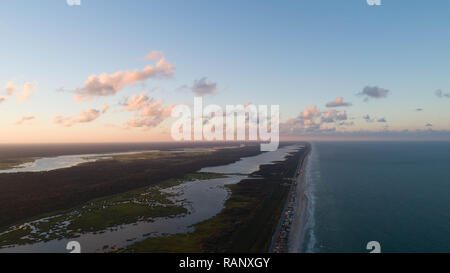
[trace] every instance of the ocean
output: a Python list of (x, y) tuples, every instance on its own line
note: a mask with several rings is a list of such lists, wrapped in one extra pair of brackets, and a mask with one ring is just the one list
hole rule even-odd
[(369, 241), (378, 241), (382, 252), (450, 252), (450, 142), (314, 142), (312, 148), (312, 153), (309, 158), (306, 176), (306, 190), (309, 197), (309, 212), (305, 226), (301, 250), (305, 252), (371, 252), (365, 248)]

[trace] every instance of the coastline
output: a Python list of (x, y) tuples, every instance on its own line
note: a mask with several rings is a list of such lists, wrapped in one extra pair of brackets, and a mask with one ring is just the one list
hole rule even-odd
[(309, 155), (310, 157), (312, 147), (310, 147), (305, 157), (302, 165), (300, 174), (298, 180), (299, 185), (295, 194), (297, 195), (296, 213), (294, 217), (291, 229), (296, 232), (291, 232), (288, 241), (288, 252), (293, 253), (297, 253), (302, 252), (302, 246), (305, 233), (304, 233), (308, 215), (308, 204), (309, 200), (306, 191), (306, 169), (308, 165)]
[(300, 159), (290, 187), (289, 193), (278, 223), (277, 228), (272, 238), (272, 242), (269, 251), (271, 253), (275, 253), (300, 252), (304, 233), (305, 222), (307, 214), (308, 197), (305, 193), (305, 178), (306, 168), (311, 150), (311, 145), (308, 143), (305, 147), (306, 152), (305, 152), (303, 157)]

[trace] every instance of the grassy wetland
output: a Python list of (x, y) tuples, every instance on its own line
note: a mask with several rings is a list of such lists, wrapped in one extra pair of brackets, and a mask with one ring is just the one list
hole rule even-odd
[(179, 179), (169, 179), (162, 182), (157, 185), (144, 187), (126, 192), (92, 200), (81, 206), (71, 209), (44, 215), (40, 215), (29, 221), (9, 228), (0, 233), (0, 247), (4, 246), (22, 244), (28, 244), (66, 238), (75, 238), (80, 234), (88, 232), (103, 232), (108, 229), (114, 229), (121, 225), (133, 223), (141, 221), (151, 221), (155, 218), (162, 217), (173, 217), (187, 213), (187, 209), (182, 206), (178, 205), (170, 199), (172, 194), (160, 191), (163, 189), (175, 186), (184, 182), (205, 179), (223, 178), (224, 176), (220, 174), (198, 173), (191, 173)]
[[(229, 149), (198, 149), (187, 152), (173, 151), (159, 151), (119, 154), (99, 157), (97, 161), (84, 163), (68, 168), (42, 172), (0, 174), (0, 202), (10, 207), (0, 209), (0, 232), (0, 249), (19, 246), (37, 246), (31, 249), (39, 251), (41, 245), (71, 238), (87, 242), (91, 235), (104, 236), (97, 242), (95, 238), (93, 243), (100, 244), (94, 251), (111, 252), (266, 252), (270, 245), (272, 236), (276, 228), (301, 151), (290, 152), (284, 160), (260, 166), (260, 170), (248, 176), (229, 174), (199, 172), (201, 168), (227, 165), (245, 157), (250, 157), (260, 154), (259, 146), (251, 145)], [(156, 231), (181, 224), (192, 228), (161, 233)], [(192, 197), (194, 193), (198, 201), (190, 204), (180, 197)], [(112, 243), (104, 238), (111, 235), (116, 237)], [(214, 187), (222, 187), (220, 195)], [(160, 225), (167, 218), (166, 226)], [(206, 207), (209, 212), (200, 212)], [(153, 223), (158, 224), (156, 229), (152, 227)], [(195, 187), (188, 189), (192, 182)]]
[(239, 148), (207, 151), (201, 152), (155, 152), (138, 155), (127, 155), (115, 156), (95, 162), (81, 164), (74, 167), (40, 172), (8, 173), (0, 173), (0, 231), (5, 229), (12, 225), (20, 224), (39, 215), (70, 209), (81, 206), (94, 199), (130, 191), (148, 186), (154, 186), (171, 179), (181, 179), (186, 175), (196, 172), (206, 166), (215, 166), (232, 163), (246, 156), (253, 156), (261, 153), (257, 145)]
[(294, 176), (299, 159), (304, 151), (289, 154), (286, 160), (267, 165), (262, 165), (259, 170), (251, 175), (250, 179), (245, 179), (237, 184), (227, 186), (231, 193), (230, 198), (226, 201), (224, 209), (218, 214), (212, 218), (194, 225), (196, 229), (192, 232), (159, 237), (150, 237), (142, 241), (133, 244), (120, 252), (144, 252), (148, 253), (159, 252), (165, 253), (174, 252), (195, 252), (224, 252), (228, 253), (245, 252), (265, 252), (269, 250), (270, 244), (286, 200), (292, 180), (290, 178)]
[(36, 158), (15, 158), (13, 159), (0, 159), (0, 170), (5, 170), (15, 168), (20, 166), (24, 164), (33, 162)]

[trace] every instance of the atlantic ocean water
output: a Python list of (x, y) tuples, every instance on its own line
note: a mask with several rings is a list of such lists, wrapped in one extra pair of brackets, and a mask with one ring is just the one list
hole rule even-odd
[(370, 252), (365, 248), (369, 241), (379, 241), (382, 252), (450, 252), (450, 142), (315, 142), (309, 160), (307, 172), (307, 193), (310, 198), (308, 219), (304, 231), (304, 238), (301, 251), (306, 252)]

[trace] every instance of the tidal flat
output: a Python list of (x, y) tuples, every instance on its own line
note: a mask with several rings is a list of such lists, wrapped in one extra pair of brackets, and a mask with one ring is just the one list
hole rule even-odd
[(144, 187), (123, 193), (96, 199), (88, 202), (82, 206), (67, 210), (39, 216), (35, 217), (35, 219), (18, 225), (15, 225), (0, 233), (0, 248), (4, 248), (10, 246), (33, 244), (68, 238), (76, 238), (83, 234), (90, 232), (94, 234), (116, 229), (122, 225), (130, 224), (140, 222), (151, 222), (156, 218), (173, 217), (188, 213), (188, 209), (173, 200), (176, 194), (163, 190), (179, 185), (184, 182), (211, 179), (225, 178), (223, 174), (209, 173), (193, 173), (186, 175), (180, 179), (169, 179), (158, 184), (159, 185)]
[(243, 157), (254, 156), (261, 153), (257, 144), (229, 149), (216, 149), (212, 151), (192, 152), (183, 152), (165, 151), (136, 155), (119, 155), (93, 162), (80, 164), (76, 166), (48, 171), (34, 172), (0, 173), (0, 231), (5, 229), (12, 225), (21, 223), (37, 216), (56, 211), (65, 210), (80, 206), (89, 201), (94, 199), (121, 193), (148, 186), (156, 185), (170, 179), (179, 179), (190, 173), (194, 173), (206, 166), (215, 166), (233, 163)]

